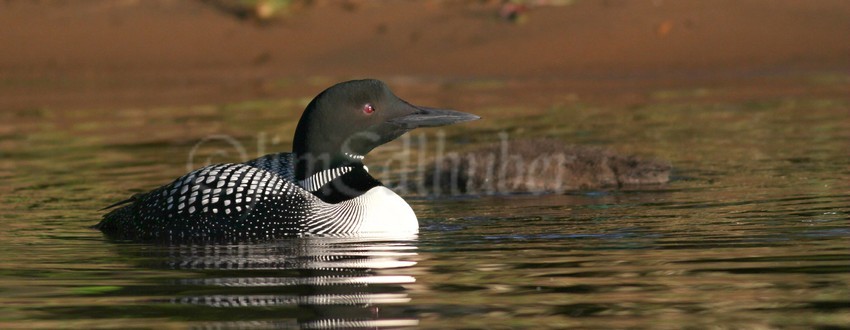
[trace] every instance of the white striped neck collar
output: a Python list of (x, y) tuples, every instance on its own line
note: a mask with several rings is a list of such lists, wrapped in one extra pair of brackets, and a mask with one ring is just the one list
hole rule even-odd
[(310, 192), (316, 192), (323, 186), (329, 182), (341, 176), (346, 174), (355, 168), (352, 166), (343, 166), (325, 170), (318, 172), (307, 178), (298, 182), (301, 187)]
[(344, 155), (350, 159), (360, 161), (361, 161), (366, 157), (363, 155), (355, 154), (353, 153), (343, 152)]

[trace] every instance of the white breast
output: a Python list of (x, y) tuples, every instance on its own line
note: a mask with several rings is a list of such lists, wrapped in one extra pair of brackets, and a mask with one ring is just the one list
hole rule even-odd
[(371, 189), (364, 194), (352, 200), (364, 208), (363, 217), (357, 232), (362, 233), (389, 234), (413, 234), (418, 233), (419, 224), (415, 214), (409, 205), (399, 196), (391, 190), (383, 186), (378, 186)]
[(392, 236), (418, 234), (418, 221), (411, 207), (399, 196), (389, 189), (383, 186), (376, 186), (358, 197), (335, 204), (328, 204), (314, 197), (314, 203), (305, 220), (305, 234), (310, 235), (366, 234), (368, 236)]

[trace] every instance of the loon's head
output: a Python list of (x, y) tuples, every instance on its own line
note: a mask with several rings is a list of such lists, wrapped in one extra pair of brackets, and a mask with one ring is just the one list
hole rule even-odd
[(305, 110), (297, 126), (294, 138), (293, 150), (298, 160), (295, 167), (297, 180), (301, 180), (322, 170), (341, 166), (362, 164), (362, 158), (376, 147), (393, 140), (416, 127), (432, 127), (479, 119), (479, 117), (471, 114), (450, 110), (414, 106), (394, 95), (386, 84), (378, 80), (367, 79), (343, 82), (328, 88), (313, 99)]

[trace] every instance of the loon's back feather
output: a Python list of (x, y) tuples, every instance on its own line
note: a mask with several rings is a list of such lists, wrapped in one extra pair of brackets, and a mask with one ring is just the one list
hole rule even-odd
[(284, 180), (294, 183), (296, 183), (295, 177), (294, 164), (295, 157), (293, 153), (281, 153), (269, 154), (246, 162), (243, 164), (265, 170), (279, 176)]
[[(130, 204), (108, 213), (97, 227), (109, 235), (119, 239), (128, 238), (155, 241), (222, 241), (269, 238), (295, 234), (302, 231), (300, 219), (319, 201), (316, 197), (276, 174), (245, 164), (222, 164), (208, 166), (194, 171), (168, 184), (141, 196)], [(267, 212), (272, 207), (275, 212)]]
[[(265, 170), (279, 176), (283, 179), (295, 183), (293, 163), (294, 165), (294, 154), (290, 153), (276, 153), (274, 154), (270, 154), (250, 160), (242, 164), (260, 169)], [(107, 210), (112, 208), (130, 203), (134, 203), (144, 198), (149, 193), (137, 193), (128, 198), (99, 209), (99, 211)], [(99, 228), (99, 224), (93, 227), (95, 228)]]

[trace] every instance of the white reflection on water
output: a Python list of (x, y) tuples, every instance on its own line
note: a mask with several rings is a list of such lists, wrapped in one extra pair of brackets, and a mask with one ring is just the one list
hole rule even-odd
[[(202, 306), (218, 308), (278, 308), (300, 315), (295, 322), (303, 328), (369, 327), (373, 328), (414, 326), (419, 323), (414, 314), (390, 308), (412, 302), (405, 287), (416, 282), (415, 277), (405, 273), (407, 269), (417, 264), (418, 255), (415, 236), (399, 237), (350, 237), (308, 237), (259, 244), (162, 247), (158, 266), (171, 269), (199, 271), (198, 277), (175, 280), (175, 284), (182, 287), (200, 287), (197, 293), (185, 292), (163, 301), (172, 304)], [(234, 326), (234, 322), (203, 324), (207, 327)]]

